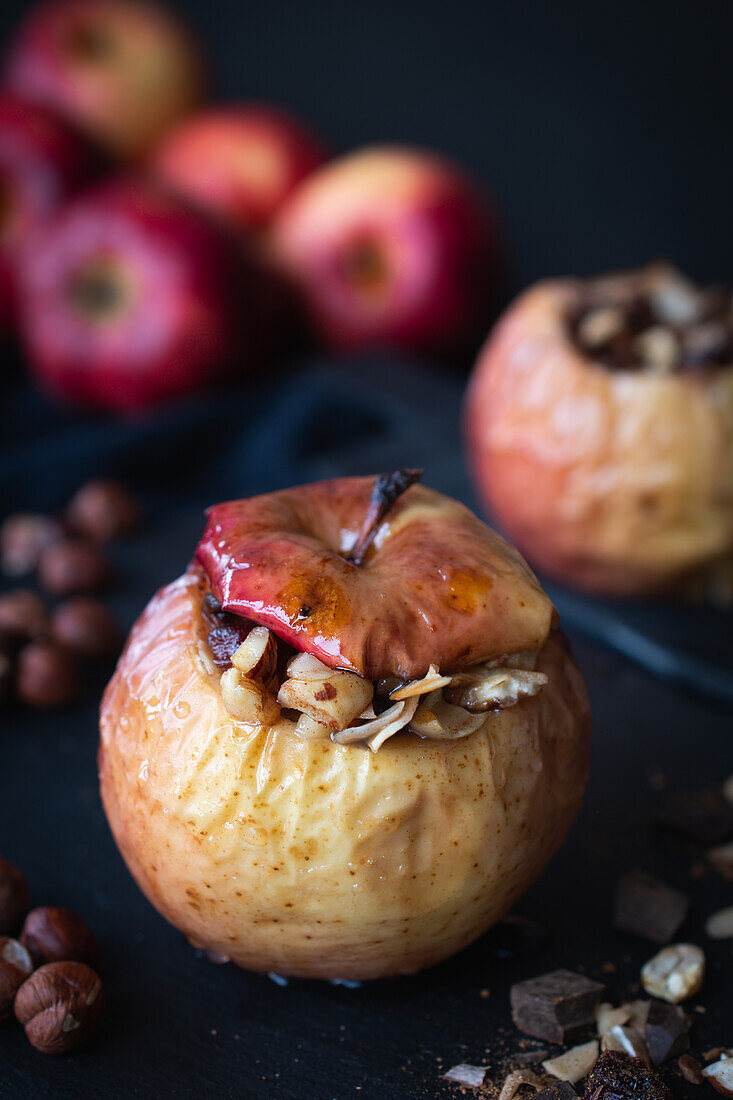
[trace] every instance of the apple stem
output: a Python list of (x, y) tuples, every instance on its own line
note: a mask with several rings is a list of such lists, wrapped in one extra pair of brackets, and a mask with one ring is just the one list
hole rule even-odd
[(402, 468), (376, 477), (365, 519), (355, 543), (350, 552), (346, 556), (356, 567), (361, 565), (382, 521), (392, 508), (399, 497), (412, 485), (419, 481), (423, 473), (422, 469)]

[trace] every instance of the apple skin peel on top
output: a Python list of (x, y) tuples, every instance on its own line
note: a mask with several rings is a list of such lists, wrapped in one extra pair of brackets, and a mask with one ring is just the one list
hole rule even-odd
[(367, 477), (325, 482), (218, 505), (208, 511), (208, 523), (196, 554), (223, 608), (267, 626), (298, 649), (314, 654), (330, 666), (348, 669), (374, 680), (390, 675), (411, 679), (423, 676), (432, 663), (447, 672), (513, 652), (538, 650), (549, 633), (554, 613), (552, 604), (517, 552), (461, 504), (423, 486), (412, 486), (396, 503), (380, 525), (361, 566), (348, 559), (368, 507), (374, 479)]
[(135, 625), (101, 705), (99, 765), (102, 800), (113, 835), (133, 876), (152, 904), (193, 943), (252, 970), (302, 977), (357, 980), (414, 973), (466, 947), (505, 913), (545, 869), (580, 808), (587, 778), (590, 714), (583, 679), (554, 621), (553, 607), (520, 557), (459, 504), (414, 483), (413, 471), (383, 477), (336, 480), (214, 507), (190, 570), (156, 594)]

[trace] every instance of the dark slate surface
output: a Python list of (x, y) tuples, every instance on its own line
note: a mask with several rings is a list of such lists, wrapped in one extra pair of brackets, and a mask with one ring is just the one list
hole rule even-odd
[[(612, 1000), (632, 990), (642, 963), (656, 951), (654, 945), (611, 930), (610, 917), (615, 878), (631, 865), (654, 872), (692, 896), (691, 914), (681, 934), (705, 948), (710, 966), (703, 995), (695, 1000), (694, 1050), (732, 1043), (731, 944), (705, 940), (704, 917), (731, 901), (731, 887), (702, 867), (699, 852), (653, 833), (648, 816), (667, 792), (716, 786), (733, 770), (730, 711), (677, 690), (573, 629), (576, 653), (588, 683), (595, 715), (592, 779), (584, 811), (561, 854), (516, 910), (544, 927), (544, 936), (500, 925), (464, 954), (418, 977), (352, 989), (298, 981), (282, 987), (267, 978), (212, 964), (196, 953), (146, 903), (128, 876), (105, 825), (96, 787), (96, 707), (92, 701), (60, 715), (13, 710), (2, 714), (0, 851), (27, 871), (35, 903), (65, 904), (82, 913), (100, 937), (109, 1007), (105, 1028), (94, 1044), (62, 1059), (44, 1058), (29, 1048), (20, 1030), (9, 1025), (0, 1031), (0, 1097), (63, 1100), (82, 1096), (344, 1098), (449, 1097), (457, 1088), (439, 1079), (447, 1067), (463, 1061), (490, 1065), (497, 1073), (521, 1044), (507, 1013), (510, 983), (562, 965), (605, 978)], [(471, 501), (457, 446), (458, 384), (409, 364), (360, 361), (339, 368), (316, 364), (288, 378), (275, 390), (184, 402), (161, 418), (124, 425), (60, 416), (19, 388), (6, 404), (0, 491), (3, 512), (21, 506), (58, 507), (84, 477), (97, 472), (125, 474), (143, 490), (152, 520), (142, 534), (115, 548), (121, 577), (112, 599), (127, 626), (156, 587), (184, 568), (195, 543), (205, 502), (335, 473), (370, 472), (400, 463), (425, 464), (427, 482)], [(710, 641), (705, 619), (688, 611), (684, 632), (692, 652)], [(653, 635), (656, 619), (645, 614), (637, 624)], [(672, 1077), (677, 1095), (695, 1095), (695, 1090)]]

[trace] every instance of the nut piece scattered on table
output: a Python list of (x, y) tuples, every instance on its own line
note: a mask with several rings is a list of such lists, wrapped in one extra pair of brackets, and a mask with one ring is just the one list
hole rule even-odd
[(616, 1024), (602, 1037), (601, 1050), (621, 1051), (650, 1065), (650, 1058), (643, 1035), (638, 1029), (632, 1026), (627, 1026)]
[(32, 707), (49, 708), (64, 706), (75, 700), (80, 693), (81, 685), (78, 669), (72, 656), (67, 650), (53, 642), (35, 641), (24, 647), (19, 654), (16, 678), (16, 692), (21, 701)]
[(25, 947), (16, 940), (2, 936), (0, 940), (0, 1022), (12, 1014), (13, 1004), (17, 991), (33, 971), (34, 967), (30, 956)]
[(534, 1037), (558, 1043), (576, 1042), (591, 1033), (595, 1014), (604, 986), (582, 975), (563, 970), (558, 970), (511, 986), (510, 995), (513, 1020), (517, 1027)]
[(682, 943), (669, 946), (664, 948), (644, 965), (641, 972), (641, 978), (644, 989), (652, 996), (671, 1003), (680, 1003), (697, 993), (702, 986), (705, 969), (705, 956), (701, 949), (695, 945)]
[(5, 935), (17, 933), (28, 909), (29, 899), (29, 891), (26, 879), (22, 872), (11, 862), (0, 856), (0, 934)]
[(733, 1097), (733, 1058), (723, 1058), (702, 1069), (702, 1076), (706, 1080), (719, 1092), (725, 1096)]
[(689, 906), (689, 899), (683, 893), (668, 886), (656, 877), (641, 870), (632, 870), (620, 878), (616, 889), (614, 911), (614, 924), (617, 929), (647, 938), (659, 944), (665, 944), (671, 942), (685, 919)]
[(66, 539), (49, 546), (41, 556), (38, 569), (39, 582), (44, 589), (52, 595), (65, 596), (96, 590), (104, 586), (109, 579), (110, 571), (108, 560), (96, 546), (89, 542), (78, 539)]
[(69, 961), (82, 962), (94, 968), (99, 969), (99, 948), (95, 937), (84, 921), (72, 911), (59, 907), (38, 907), (28, 913), (19, 940), (29, 951), (36, 965), (53, 962)]
[(105, 1002), (102, 984), (97, 974), (86, 965), (76, 962), (58, 962), (43, 966), (32, 974), (19, 989), (15, 999), (15, 1015), (25, 1029), (26, 1035), (33, 1046), (43, 1053), (56, 1054), (65, 1052), (78, 1045), (96, 1031), (103, 1017)]
[(141, 519), (141, 510), (134, 496), (122, 484), (106, 479), (100, 479), (88, 482), (80, 488), (70, 501), (66, 513), (67, 520), (73, 528), (94, 541), (105, 542), (132, 531), (139, 526)]
[(733, 938), (733, 906), (729, 906), (710, 915), (705, 924), (705, 929), (706, 933), (710, 938), (719, 939)]
[(599, 1046), (598, 1041), (594, 1039), (584, 1044), (577, 1046), (554, 1058), (543, 1061), (542, 1066), (547, 1072), (561, 1080), (574, 1084), (587, 1076), (599, 1057)]
[(78, 596), (65, 602), (53, 611), (51, 622), (51, 631), (54, 638), (80, 657), (98, 658), (114, 653), (119, 646), (120, 634), (115, 618), (106, 605), (91, 597)]
[(63, 533), (62, 527), (57, 520), (52, 517), (39, 514), (18, 513), (7, 518), (0, 529), (0, 565), (4, 574), (10, 577), (19, 577), (35, 572), (42, 552), (49, 546), (60, 539)]

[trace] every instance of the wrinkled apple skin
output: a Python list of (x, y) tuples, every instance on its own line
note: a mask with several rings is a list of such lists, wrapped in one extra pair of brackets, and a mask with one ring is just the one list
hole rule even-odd
[[(497, 263), (496, 230), (486, 203), (458, 168), (433, 154), (401, 147), (373, 147), (339, 159), (312, 173), (284, 206), (273, 225), (272, 251), (299, 290), (313, 327), (325, 344), (340, 351), (383, 345), (447, 355), (462, 352), (483, 334), (491, 310)], [(349, 257), (365, 247), (374, 254), (379, 271), (363, 285), (350, 274)]]
[[(32, 371), (50, 393), (68, 400), (111, 411), (136, 409), (195, 390), (219, 378), (235, 364), (241, 374), (254, 370), (261, 360), (266, 312), (262, 308), (263, 286), (254, 267), (214, 223), (148, 185), (124, 180), (106, 184), (64, 208), (26, 248), (20, 266), (21, 334)], [(98, 258), (110, 258), (124, 270), (129, 289), (117, 315), (101, 321), (91, 319), (74, 304), (70, 291), (81, 270)]]
[(52, 0), (33, 8), (9, 45), (5, 75), (6, 86), (23, 98), (48, 106), (69, 118), (112, 153), (124, 159), (141, 157), (168, 127), (197, 105), (202, 97), (205, 81), (202, 60), (193, 41), (173, 17), (156, 5), (136, 0)]
[(491, 516), (538, 570), (567, 584), (601, 594), (638, 596), (674, 586), (685, 575), (710, 567), (733, 553), (733, 370), (729, 367), (661, 375), (609, 369), (585, 359), (568, 340), (564, 318), (582, 291), (581, 282), (557, 279), (532, 287), (510, 307), (479, 354), (465, 402), (465, 434), (467, 455), (476, 485)]
[(391, 740), (375, 755), (364, 747), (302, 741), (283, 729), (247, 726), (232, 719), (222, 703), (216, 670), (207, 662), (201, 588), (191, 573), (160, 591), (137, 622), (102, 702), (99, 765), (103, 803), (114, 836), (131, 873), (152, 904), (196, 945), (218, 952), (246, 968), (302, 977), (363, 979), (413, 973), (467, 946), (510, 908), (547, 865), (579, 809), (586, 781), (590, 714), (582, 679), (562, 641), (553, 633), (541, 652), (538, 665), (551, 679), (539, 695), (487, 716), (485, 725), (464, 741), (430, 742), (408, 733)]
[(347, 668), (372, 680), (395, 674), (408, 679), (423, 677), (432, 663), (447, 674), (473, 663), (524, 650), (537, 651), (545, 641), (553, 620), (553, 605), (516, 551), (458, 502), (424, 486), (412, 486), (400, 498), (383, 521), (362, 565), (356, 566), (347, 559), (368, 509), (374, 477), (329, 480), (215, 506), (207, 512), (207, 524), (196, 553), (223, 608), (263, 624), (299, 649), (313, 653), (332, 668)]
[(200, 204), (238, 228), (258, 232), (266, 226), (300, 182), (326, 159), (325, 148), (305, 127), (282, 111), (264, 106), (243, 104), (204, 111), (185, 120), (165, 136), (152, 158), (151, 171), (175, 192)]
[(0, 186), (3, 206), (0, 224), (0, 329), (10, 328), (16, 303), (15, 268), (19, 251), (31, 232), (40, 225), (72, 195), (94, 178), (102, 167), (103, 159), (89, 143), (57, 116), (44, 108), (26, 103), (11, 95), (3, 94), (0, 98)]

